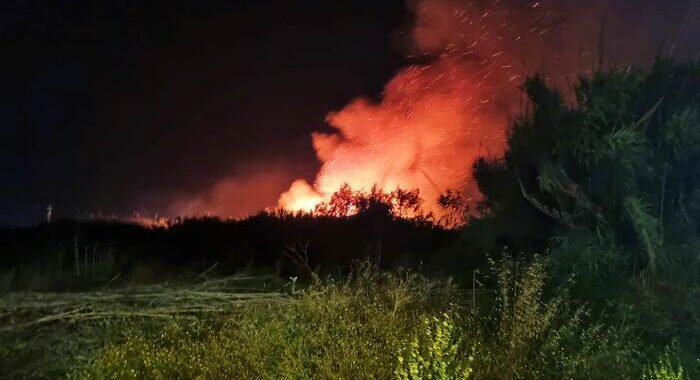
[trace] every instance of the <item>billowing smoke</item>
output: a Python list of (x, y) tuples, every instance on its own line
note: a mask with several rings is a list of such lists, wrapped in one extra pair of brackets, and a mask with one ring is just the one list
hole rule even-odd
[(382, 102), (377, 104), (363, 98), (356, 99), (340, 111), (330, 113), (326, 121), (338, 131), (330, 134), (314, 133), (312, 137), (314, 147), (323, 165), (313, 186), (303, 181), (297, 181), (280, 199), (280, 204), (287, 209), (312, 209), (317, 202), (326, 199), (345, 183), (356, 189), (367, 190), (375, 185), (388, 192), (397, 188), (410, 189), (419, 188), (423, 198), (433, 200), (448, 189), (461, 188), (470, 181), (470, 158), (490, 152), (497, 153), (502, 149), (504, 118), (508, 113), (494, 96), (494, 89), (479, 77), (479, 68), (451, 58), (443, 58), (430, 65), (409, 67), (403, 70), (387, 84)]
[(294, 171), (290, 164), (279, 161), (268, 161), (240, 167), (235, 170), (235, 175), (221, 179), (205, 192), (189, 196), (180, 196), (178, 200), (170, 205), (167, 215), (194, 216), (210, 215), (226, 218), (241, 218), (255, 213), (272, 205), (279, 194), (289, 183), (291, 179), (290, 171)]
[(522, 102), (519, 86), (526, 76), (538, 71), (544, 74), (550, 83), (566, 90), (577, 78), (599, 68), (623, 68), (629, 65), (648, 65), (658, 53), (672, 53), (677, 56), (692, 57), (700, 44), (700, 8), (698, 0), (667, 1), (655, 0), (551, 0), (547, 1), (495, 0), (409, 0), (408, 6), (414, 18), (403, 45), (409, 62), (419, 62), (402, 69), (386, 84), (380, 102), (359, 96), (343, 108), (328, 114), (325, 121), (334, 129), (331, 133), (315, 132), (311, 137), (315, 152), (322, 165), (313, 182), (291, 178), (284, 165), (269, 163), (254, 165), (220, 181), (206, 193), (176, 202), (170, 209), (170, 214), (195, 215), (244, 216), (275, 204), (289, 210), (313, 210), (316, 205), (327, 200), (346, 183), (354, 190), (368, 190), (375, 185), (385, 191), (418, 189), (427, 209), (440, 213), (435, 200), (448, 189), (459, 191), (468, 199), (477, 200), (480, 196), (470, 173), (475, 157), (499, 155), (503, 150), (509, 118), (520, 110)]
[(471, 179), (471, 166), (475, 157), (502, 153), (509, 116), (518, 110), (521, 102), (518, 86), (527, 75), (539, 70), (554, 84), (564, 88), (579, 75), (601, 68), (648, 64), (657, 53), (671, 51), (686, 43), (697, 28), (697, 8), (693, 2), (666, 4), (649, 0), (630, 2), (594, 0), (525, 1), (507, 0), (472, 1), (462, 0), (421, 0), (408, 3), (416, 19), (410, 35), (409, 56), (429, 63), (412, 65), (400, 71), (385, 87), (381, 101), (375, 102), (360, 96), (342, 109), (329, 114), (325, 120), (336, 130), (332, 133), (314, 133), (311, 137), (318, 158), (323, 164), (313, 183), (298, 179), (279, 199), (279, 206), (291, 210), (310, 210), (320, 202), (326, 200), (345, 183), (355, 190), (367, 190), (376, 184), (381, 190), (419, 189), (428, 209), (435, 211), (437, 196), (449, 189), (459, 190), (472, 199), (478, 198), (478, 192)]

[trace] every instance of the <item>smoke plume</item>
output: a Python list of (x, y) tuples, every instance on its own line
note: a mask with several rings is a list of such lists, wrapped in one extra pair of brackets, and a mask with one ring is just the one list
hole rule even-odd
[(518, 86), (526, 76), (538, 70), (554, 85), (564, 88), (582, 74), (586, 74), (596, 69), (648, 64), (657, 53), (669, 52), (688, 42), (689, 31), (697, 29), (697, 8), (693, 2), (661, 4), (657, 1), (641, 1), (625, 5), (623, 1), (538, 1), (494, 0), (487, 1), (445, 0), (422, 0), (408, 2), (415, 19), (410, 35), (408, 56), (428, 63), (412, 65), (400, 71), (385, 87), (381, 101), (375, 102), (361, 96), (340, 110), (329, 113), (326, 119), (334, 133), (313, 133), (311, 137), (316, 154), (322, 165), (313, 183), (298, 179), (279, 198), (279, 206), (291, 210), (311, 210), (320, 202), (326, 200), (345, 183), (357, 190), (378, 186), (381, 190), (419, 189), (428, 210), (437, 211), (436, 202), (439, 195), (449, 189), (459, 190), (473, 200), (480, 197), (471, 177), (471, 165), (476, 157), (502, 153), (509, 116), (518, 111), (521, 102)]
[(385, 191), (418, 189), (426, 210), (440, 213), (436, 201), (447, 189), (458, 191), (473, 202), (479, 199), (479, 192), (472, 179), (471, 169), (474, 158), (502, 154), (510, 118), (521, 109), (522, 102), (519, 86), (526, 76), (540, 71), (551, 84), (566, 90), (578, 77), (599, 69), (648, 65), (658, 53), (669, 53), (686, 58), (695, 55), (700, 44), (700, 7), (697, 0), (676, 1), (640, 0), (632, 2), (620, 0), (552, 0), (546, 1), (494, 0), (409, 0), (408, 7), (414, 18), (402, 44), (410, 64), (399, 72), (386, 84), (379, 102), (360, 96), (341, 109), (328, 113), (326, 120), (333, 132), (314, 132), (311, 141), (321, 167), (312, 182), (291, 179), (284, 165), (267, 163), (252, 166), (220, 181), (208, 192), (173, 203), (170, 214), (191, 215), (212, 214), (237, 217), (247, 215), (274, 204), (288, 210), (312, 210), (347, 183), (354, 190), (368, 190), (375, 185)]
[(180, 196), (178, 200), (172, 203), (167, 211), (166, 215), (193, 216), (211, 215), (227, 218), (239, 218), (251, 215), (272, 205), (279, 194), (289, 183), (292, 178), (290, 172), (298, 171), (289, 164), (279, 161), (261, 162), (236, 168), (235, 175), (218, 180), (208, 191), (189, 196)]

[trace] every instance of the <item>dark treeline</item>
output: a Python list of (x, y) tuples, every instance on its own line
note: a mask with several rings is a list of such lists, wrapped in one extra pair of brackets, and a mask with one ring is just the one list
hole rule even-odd
[[(436, 251), (454, 241), (457, 232), (441, 228), (434, 224), (394, 217), (391, 213), (381, 210), (344, 217), (292, 214), (274, 214), (264, 213), (241, 220), (222, 220), (215, 218), (195, 218), (179, 220), (168, 227), (149, 227), (117, 221), (85, 221), (63, 220), (30, 227), (0, 229), (0, 266), (5, 272), (13, 269), (15, 279), (31, 277), (36, 274), (61, 276), (60, 284), (48, 279), (51, 288), (58, 290), (71, 288), (70, 277), (75, 277), (75, 284), (85, 283), (85, 277), (95, 277), (95, 282), (120, 273), (126, 278), (133, 274), (162, 279), (172, 275), (195, 274), (211, 268), (214, 273), (227, 274), (245, 269), (272, 270), (281, 275), (308, 275), (310, 270), (331, 274), (343, 274), (355, 260), (369, 259), (386, 268), (401, 266), (416, 268), (428, 264)], [(13, 288), (23, 285), (15, 281)]]

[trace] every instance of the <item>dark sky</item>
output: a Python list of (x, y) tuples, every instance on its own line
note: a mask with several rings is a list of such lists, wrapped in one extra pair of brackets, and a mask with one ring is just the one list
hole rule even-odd
[(235, 176), (238, 169), (257, 162), (278, 162), (288, 168), (290, 178), (312, 178), (317, 166), (308, 133), (324, 128), (323, 119), (329, 110), (338, 109), (358, 94), (379, 95), (383, 84), (405, 63), (398, 41), (409, 20), (404, 0), (304, 1), (58, 1), (5, 0), (0, 7), (0, 94), (0, 225), (30, 223), (42, 220), (47, 203), (54, 203), (57, 216), (73, 216), (95, 211), (129, 213), (136, 208), (159, 209), (178, 197), (201, 192), (223, 176)]

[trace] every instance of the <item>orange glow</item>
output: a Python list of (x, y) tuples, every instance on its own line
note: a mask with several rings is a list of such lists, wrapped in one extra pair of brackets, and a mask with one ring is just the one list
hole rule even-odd
[[(420, 57), (423, 63), (411, 65), (401, 70), (386, 84), (380, 100), (358, 97), (339, 110), (330, 112), (325, 119), (334, 131), (311, 133), (311, 142), (321, 167), (311, 183), (303, 179), (291, 180), (286, 176), (289, 171), (262, 165), (247, 176), (239, 174), (214, 186), (213, 190), (192, 200), (181, 201), (174, 209), (187, 214), (210, 212), (220, 215), (245, 215), (270, 205), (270, 199), (277, 199), (277, 207), (293, 211), (313, 211), (318, 204), (328, 201), (346, 183), (355, 191), (367, 192), (374, 186), (387, 194), (395, 189), (418, 190), (424, 209), (440, 217), (443, 210), (437, 205), (438, 196), (449, 190), (464, 197), (471, 207), (481, 196), (472, 178), (471, 170), (474, 159), (480, 156), (495, 157), (503, 153), (509, 117), (516, 114), (527, 101), (520, 96), (519, 86), (527, 75), (540, 71), (549, 83), (564, 89), (572, 80), (600, 64), (594, 52), (599, 51), (599, 30), (590, 26), (599, 24), (604, 14), (609, 20), (605, 29), (613, 38), (606, 40), (607, 50), (619, 52), (621, 57), (634, 58), (639, 47), (628, 42), (638, 40), (636, 28), (625, 31), (603, 1), (595, 0), (574, 6), (574, 2), (549, 1), (407, 0), (408, 6), (415, 16), (415, 23), (405, 42), (409, 59)], [(279, 191), (290, 182), (291, 186), (278, 197)]]
[[(416, 23), (410, 35), (412, 54), (430, 58), (430, 64), (410, 66), (402, 70), (385, 86), (381, 101), (374, 102), (362, 97), (355, 99), (339, 111), (329, 113), (326, 120), (335, 133), (312, 133), (313, 146), (322, 165), (312, 185), (299, 179), (279, 199), (279, 207), (290, 210), (309, 210), (311, 206), (327, 200), (346, 182), (354, 190), (367, 191), (374, 185), (384, 192), (390, 192), (398, 188), (419, 190), (425, 209), (439, 215), (441, 211), (437, 204), (438, 197), (449, 189), (458, 191), (473, 204), (480, 196), (471, 174), (472, 162), (479, 156), (496, 156), (503, 152), (509, 116), (518, 111), (520, 102), (518, 85), (527, 74), (538, 69), (547, 70), (565, 79), (570, 66), (563, 63), (565, 58), (575, 56), (558, 46), (556, 59), (551, 59), (549, 42), (545, 40), (550, 30), (562, 26), (551, 9), (525, 2), (490, 2), (455, 0), (419, 0), (408, 2), (416, 16)], [(557, 62), (552, 68), (543, 64), (551, 61)], [(558, 33), (565, 34), (560, 27)]]
[(471, 162), (479, 155), (499, 153), (503, 147), (505, 119), (483, 106), (493, 100), (490, 88), (475, 78), (470, 67), (454, 60), (445, 58), (430, 66), (412, 66), (401, 71), (386, 86), (383, 100), (377, 104), (363, 98), (356, 99), (340, 111), (330, 113), (325, 120), (338, 131), (333, 134), (312, 134), (313, 145), (323, 165), (312, 186), (302, 180), (295, 181), (291, 188), (280, 197), (279, 204), (287, 210), (308, 210), (321, 201), (325, 201), (346, 182), (352, 189), (368, 191), (373, 185), (388, 193), (396, 189), (419, 189), (428, 210), (435, 211), (435, 202), (440, 194), (449, 189), (461, 189), (471, 196), (477, 196), (476, 188), (469, 186)]
[(502, 36), (487, 33), (501, 23), (506, 15), (493, 10), (487, 18), (481, 10), (451, 1), (427, 0), (415, 3), (417, 22), (411, 36), (414, 49), (421, 54), (435, 57), (430, 64), (410, 66), (402, 70), (386, 85), (381, 102), (373, 102), (365, 98), (357, 98), (340, 110), (329, 114), (325, 120), (337, 131), (331, 134), (312, 133), (313, 145), (319, 159), (323, 164), (312, 185), (307, 183), (302, 193), (298, 180), (279, 200), (279, 206), (289, 210), (308, 209), (308, 205), (325, 201), (346, 182), (352, 189), (368, 191), (374, 184), (385, 193), (398, 189), (419, 189), (426, 210), (439, 214), (437, 198), (449, 189), (459, 191), (467, 198), (478, 199), (479, 193), (472, 180), (471, 167), (476, 157), (500, 154), (504, 147), (507, 116), (516, 109), (517, 91), (516, 83), (508, 83), (508, 79), (517, 76), (509, 55), (504, 53)]
[(289, 190), (281, 195), (279, 200), (280, 204), (283, 204), (285, 209), (292, 211), (299, 211), (310, 212), (314, 210), (316, 206), (324, 200), (322, 196), (304, 180), (300, 179), (293, 182)]

